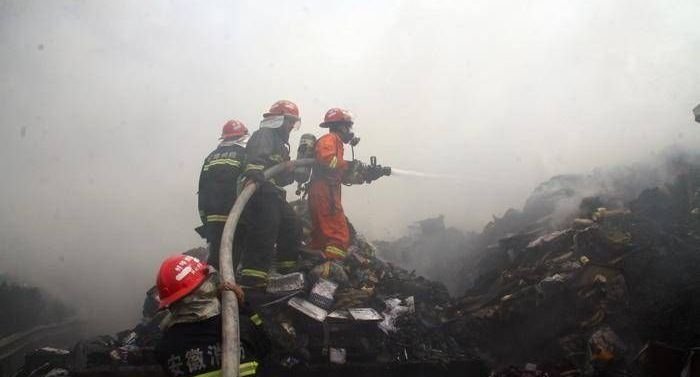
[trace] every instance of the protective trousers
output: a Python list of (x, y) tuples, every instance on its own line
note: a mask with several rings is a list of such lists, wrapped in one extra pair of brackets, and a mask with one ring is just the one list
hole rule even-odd
[(341, 184), (333, 184), (324, 179), (319, 179), (311, 182), (309, 193), (309, 207), (312, 221), (311, 246), (313, 248), (322, 250), (324, 256), (328, 259), (340, 260), (345, 259), (350, 242), (350, 235), (347, 220), (341, 202)]
[(301, 222), (292, 208), (278, 193), (259, 191), (252, 196), (245, 209), (243, 215), (247, 236), (246, 249), (241, 258), (240, 284), (244, 286), (254, 287), (266, 285), (268, 274), (273, 262), (276, 261), (276, 270), (284, 274), (296, 268), (302, 234)]
[[(226, 219), (229, 215), (212, 215), (207, 216), (206, 229), (207, 234), (206, 237), (209, 244), (209, 249), (208, 264), (219, 270), (220, 250), (222, 237)], [(233, 244), (233, 267), (235, 271), (245, 247), (246, 237), (244, 225), (239, 223), (237, 227)]]

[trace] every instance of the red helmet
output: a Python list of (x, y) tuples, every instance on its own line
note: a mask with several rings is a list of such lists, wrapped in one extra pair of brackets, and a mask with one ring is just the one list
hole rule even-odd
[(224, 125), (222, 129), (222, 133), (220, 139), (225, 139), (233, 137), (238, 137), (243, 136), (248, 134), (248, 130), (244, 124), (240, 121), (236, 120), (228, 120)]
[(344, 109), (338, 108), (330, 108), (326, 113), (324, 118), (324, 122), (320, 123), (320, 127), (327, 128), (333, 123), (340, 122), (345, 123), (349, 123), (349, 125), (353, 125), (353, 118), (352, 114), (348, 111)]
[(194, 257), (186, 255), (176, 255), (168, 258), (162, 263), (159, 271), (156, 284), (158, 289), (160, 300), (160, 308), (164, 308), (179, 300), (194, 291), (208, 277), (208, 268), (207, 264)]
[(272, 105), (267, 113), (263, 114), (263, 117), (267, 117), (277, 115), (281, 115), (294, 117), (299, 119), (299, 110), (296, 104), (290, 101), (286, 100), (279, 100)]

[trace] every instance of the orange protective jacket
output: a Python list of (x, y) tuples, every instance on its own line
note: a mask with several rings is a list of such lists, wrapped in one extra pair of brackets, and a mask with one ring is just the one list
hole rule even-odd
[(341, 260), (345, 258), (350, 240), (349, 229), (341, 201), (341, 190), (342, 178), (349, 165), (344, 159), (344, 144), (338, 135), (332, 132), (320, 137), (315, 146), (315, 155), (316, 163), (313, 170), (309, 192), (309, 207), (312, 221), (311, 248), (321, 249), (327, 259)]

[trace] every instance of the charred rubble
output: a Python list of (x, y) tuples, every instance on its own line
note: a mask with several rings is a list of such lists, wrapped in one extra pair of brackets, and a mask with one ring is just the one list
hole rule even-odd
[[(359, 375), (576, 376), (682, 376), (697, 376), (700, 371), (700, 256), (700, 162), (685, 158), (669, 159), (666, 178), (651, 171), (619, 170), (615, 175), (558, 176), (537, 188), (522, 210), (510, 210), (489, 224), (482, 233), (465, 235), (446, 227), (441, 217), (421, 221), (413, 234), (393, 242), (370, 243), (356, 233), (349, 259), (332, 274), (331, 280), (312, 278), (310, 273), (278, 277), (279, 298), (261, 313), (273, 345), (271, 360), (292, 375)], [(153, 318), (115, 337), (101, 337), (80, 343), (64, 357), (66, 375), (91, 375), (90, 370), (100, 370), (102, 375), (124, 375), (114, 371), (129, 369), (128, 375), (159, 375), (151, 354), (159, 318)], [(402, 260), (420, 261), (419, 252), (439, 258), (446, 244), (453, 273), (452, 288), (461, 287), (464, 293), (452, 297), (444, 284), (398, 266)], [(303, 215), (303, 201), (295, 204)], [(308, 266), (316, 264), (311, 257)]]
[[(670, 159), (668, 168), (673, 174), (669, 182), (645, 189), (632, 199), (628, 199), (638, 189), (627, 180), (621, 180), (600, 195), (581, 197), (575, 210), (568, 213), (556, 213), (561, 199), (576, 197), (574, 188), (583, 182), (575, 182), (572, 188), (557, 183), (558, 190), (536, 192), (522, 212), (512, 211), (489, 225), (482, 235), (482, 248), (470, 257), (468, 267), (475, 275), (474, 282), (464, 295), (455, 301), (450, 327), (462, 346), (479, 354), (499, 371), (496, 376), (651, 376), (658, 375), (679, 376), (684, 367), (688, 376), (697, 375), (699, 361), (693, 350), (700, 342), (700, 164), (687, 158)], [(535, 208), (541, 209), (533, 217), (527, 217)], [(571, 177), (554, 178), (572, 183)]]

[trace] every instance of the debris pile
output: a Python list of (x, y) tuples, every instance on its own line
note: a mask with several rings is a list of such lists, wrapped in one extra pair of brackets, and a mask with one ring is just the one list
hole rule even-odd
[[(454, 304), (452, 332), (464, 348), (474, 350), (493, 365), (504, 367), (497, 376), (514, 376), (653, 375), (654, 362), (644, 355), (650, 348), (648, 342), (681, 351), (674, 367), (681, 369), (690, 349), (700, 344), (700, 251), (700, 165), (676, 161), (679, 174), (672, 183), (644, 190), (636, 199), (627, 202), (618, 196), (588, 197), (581, 200), (578, 210), (564, 222), (538, 221), (483, 248), (475, 258), (477, 278), (471, 289)], [(491, 224), (484, 233), (491, 238), (494, 234), (493, 229), (512, 227), (514, 215), (507, 215)], [(538, 214), (551, 221), (552, 207)]]
[[(257, 311), (273, 344), (270, 360), (286, 375), (377, 375), (376, 366), (382, 366), (383, 375), (487, 375), (490, 367), (492, 376), (681, 376), (697, 376), (699, 372), (700, 319), (700, 163), (686, 159), (674, 159), (666, 169), (674, 179), (663, 182), (635, 171), (623, 170), (612, 176), (558, 176), (539, 187), (522, 210), (510, 210), (489, 224), (481, 234), (464, 235), (445, 227), (441, 217), (421, 221), (413, 234), (393, 242), (379, 242), (380, 254), (393, 261), (408, 259), (415, 262), (419, 251), (439, 261), (443, 246), (448, 248), (450, 271), (460, 272), (465, 293), (454, 299), (443, 283), (425, 278), (377, 256), (378, 248), (353, 230), (348, 259), (341, 263), (323, 261), (312, 253), (306, 256), (299, 272), (286, 275), (271, 274), (266, 299)], [(121, 366), (156, 374), (151, 348), (158, 335), (157, 319), (151, 312), (140, 326), (121, 334), (80, 343), (71, 353), (72, 363), (88, 369)], [(306, 236), (310, 222), (305, 217), (305, 202), (292, 203), (302, 216)], [(427, 364), (443, 369), (424, 369)], [(463, 265), (455, 263), (458, 254)]]
[[(451, 299), (444, 285), (424, 278), (377, 258), (375, 246), (354, 233), (350, 256), (341, 264), (332, 264), (324, 276), (318, 277), (314, 270), (306, 270), (308, 279), (305, 289), (293, 290), (291, 299), (284, 298), (261, 312), (276, 349), (283, 350), (277, 359), (280, 364), (309, 364), (326, 362), (341, 364), (354, 362), (391, 363), (431, 362), (446, 365), (458, 361), (471, 360), (480, 365), (476, 357), (469, 357), (444, 326), (451, 306)], [(290, 279), (289, 275), (272, 278), (273, 283), (277, 280)], [(309, 267), (318, 264), (313, 258), (308, 261)], [(300, 287), (299, 283), (286, 283), (291, 287)]]
[[(284, 275), (272, 274), (264, 301), (256, 310), (273, 345), (269, 359), (286, 375), (350, 375), (382, 371), (382, 375), (418, 375), (427, 374), (456, 375), (469, 370), (472, 375), (483, 375), (486, 369), (481, 360), (465, 351), (445, 326), (452, 311), (452, 299), (443, 283), (429, 280), (378, 258), (375, 246), (353, 230), (349, 256), (343, 263), (324, 263), (312, 254), (305, 256), (299, 272)], [(71, 373), (79, 375), (123, 375), (125, 370), (132, 374), (152, 375), (157, 370), (153, 351), (159, 335), (158, 323), (163, 318), (145, 308), (153, 306), (148, 294), (144, 307), (144, 320), (135, 329), (123, 331), (115, 336), (102, 336), (80, 342), (54, 366), (57, 371), (69, 364)], [(46, 353), (40, 350), (27, 357), (35, 359)], [(32, 369), (25, 369), (19, 377), (32, 374)], [(295, 207), (303, 210), (305, 203), (294, 203)]]

